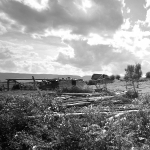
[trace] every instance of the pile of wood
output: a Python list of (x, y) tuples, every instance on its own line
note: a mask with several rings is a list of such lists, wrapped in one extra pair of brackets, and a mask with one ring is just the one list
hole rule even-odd
[(118, 94), (113, 96), (109, 95), (111, 96), (101, 96), (101, 94), (99, 93), (64, 93), (58, 97), (54, 98), (57, 100), (55, 101), (61, 101), (63, 106), (68, 107), (66, 108), (71, 107), (83, 106), (92, 105), (90, 104), (96, 105), (100, 103), (105, 103), (103, 104), (108, 103), (115, 104), (127, 104), (131, 103), (131, 100), (127, 98), (122, 97), (121, 93), (120, 95)]

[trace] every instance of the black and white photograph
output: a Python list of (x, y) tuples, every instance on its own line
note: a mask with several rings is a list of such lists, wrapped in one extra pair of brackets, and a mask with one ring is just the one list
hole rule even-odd
[(150, 150), (150, 0), (0, 0), (0, 150)]

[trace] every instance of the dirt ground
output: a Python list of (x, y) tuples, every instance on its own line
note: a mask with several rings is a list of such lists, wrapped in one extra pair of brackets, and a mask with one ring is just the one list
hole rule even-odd
[[(115, 81), (114, 83), (110, 84), (108, 84), (108, 89), (113, 90), (118, 90), (125, 91), (126, 89), (126, 83), (122, 81)], [(139, 84), (139, 88), (137, 88), (136, 89), (139, 93), (146, 94), (150, 94), (150, 81), (146, 81), (144, 82), (140, 82)], [(130, 85), (127, 86), (129, 90), (131, 87)], [(137, 87), (137, 84), (135, 83), (136, 88)]]
[[(111, 91), (126, 91), (127, 90), (126, 87), (126, 82), (117, 80), (116, 80), (112, 83), (107, 84), (107, 89)], [(145, 82), (140, 82), (139, 84), (139, 88), (136, 88), (137, 91), (142, 94), (150, 94), (150, 81), (143, 81)], [(128, 83), (127, 88), (128, 86), (128, 90), (132, 88)], [(90, 86), (90, 88), (95, 89), (96, 89), (96, 86)], [(136, 82), (135, 85), (136, 86), (137, 86)], [(103, 86), (102, 84), (101, 87)]]

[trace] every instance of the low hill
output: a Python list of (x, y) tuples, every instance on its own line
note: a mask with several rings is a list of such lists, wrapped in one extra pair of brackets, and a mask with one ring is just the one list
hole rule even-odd
[(69, 77), (78, 79), (82, 79), (86, 81), (91, 79), (91, 76), (85, 76), (81, 77), (76, 75), (64, 75), (50, 74), (28, 74), (20, 73), (22, 74), (18, 73), (0, 73), (0, 81), (6, 81), (4, 80), (11, 78), (15, 78), (13, 79), (17, 78), (22, 79), (20, 78), (24, 79), (27, 78), (31, 79), (33, 75), (35, 78), (35, 79), (39, 78), (46, 79), (61, 78), (65, 78)]

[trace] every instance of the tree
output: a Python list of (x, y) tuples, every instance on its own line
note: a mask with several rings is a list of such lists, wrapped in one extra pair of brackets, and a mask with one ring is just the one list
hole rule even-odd
[(115, 75), (111, 75), (109, 78), (111, 79), (109, 80), (114, 80), (115, 79)]
[(142, 75), (141, 64), (139, 64), (139, 63), (135, 65), (134, 69), (134, 73), (133, 78), (137, 83), (137, 87), (139, 87), (139, 79), (140, 79)]
[(115, 77), (118, 81), (120, 79), (120, 75), (116, 75)]
[(150, 72), (147, 72), (146, 74), (146, 78), (150, 78)]
[(135, 92), (136, 92), (135, 85), (134, 83), (137, 82), (137, 88), (138, 86), (140, 77), (142, 76), (141, 64), (137, 63), (139, 64), (134, 65), (136, 66), (132, 65), (128, 65), (126, 69), (125, 68), (126, 73), (124, 78), (126, 81), (127, 83), (127, 81), (131, 81)]
[(130, 81), (131, 81), (135, 92), (136, 92), (136, 91), (133, 78), (134, 72), (134, 67), (135, 69), (134, 65), (128, 65), (126, 69), (125, 68), (126, 73), (124, 78), (126, 81), (126, 89), (127, 87), (127, 82)]

